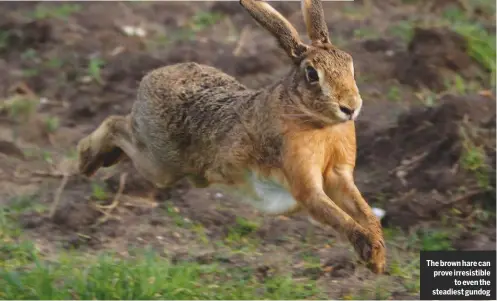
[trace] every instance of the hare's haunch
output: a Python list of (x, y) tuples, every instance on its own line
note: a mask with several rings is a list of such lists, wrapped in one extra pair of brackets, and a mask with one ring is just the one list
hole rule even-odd
[(100, 168), (114, 165), (125, 156), (129, 157), (138, 171), (146, 178), (160, 187), (168, 187), (186, 177), (197, 187), (218, 186), (232, 192), (240, 199), (251, 203), (266, 213), (288, 215), (305, 210), (315, 221), (332, 227), (348, 238), (359, 255), (373, 272), (380, 273), (384, 272), (386, 250), (380, 223), (354, 183), (353, 174), (356, 158), (356, 141), (354, 123), (362, 108), (362, 101), (355, 81), (352, 57), (331, 44), (320, 0), (302, 0), (302, 9), (311, 45), (304, 44), (291, 24), (267, 3), (259, 0), (240, 0), (241, 4), (256, 21), (274, 36), (293, 62), (293, 67), (287, 76), (260, 90), (248, 89), (232, 77), (213, 67), (192, 63), (177, 64), (153, 70), (142, 79), (132, 111), (128, 116), (109, 116), (97, 129), (78, 143), (80, 173), (90, 176)]

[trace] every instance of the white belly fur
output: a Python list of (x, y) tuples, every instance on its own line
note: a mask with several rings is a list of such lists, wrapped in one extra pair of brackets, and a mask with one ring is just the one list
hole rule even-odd
[(252, 175), (252, 183), (255, 193), (256, 198), (253, 201), (255, 207), (264, 212), (270, 214), (281, 214), (286, 212), (293, 208), (297, 203), (289, 191), (288, 191), (280, 184), (276, 182), (271, 180), (259, 179)]
[(266, 179), (258, 177), (253, 173), (248, 173), (247, 178), (246, 187), (237, 189), (234, 189), (230, 187), (222, 187), (226, 192), (232, 194), (236, 199), (249, 204), (253, 206), (257, 209), (265, 213), (278, 215), (287, 212), (295, 206), (297, 202), (289, 192), (279, 183), (271, 179)]

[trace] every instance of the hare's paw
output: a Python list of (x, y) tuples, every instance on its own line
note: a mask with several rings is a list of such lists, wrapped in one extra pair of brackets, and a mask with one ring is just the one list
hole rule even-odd
[(91, 139), (89, 135), (79, 141), (77, 146), (78, 158), (78, 168), (80, 173), (89, 176), (93, 175), (96, 170), (102, 165), (96, 160), (92, 150), (91, 143)]
[(362, 260), (366, 262), (368, 268), (373, 272), (377, 274), (381, 274), (384, 273), (386, 264), (386, 249), (384, 241), (382, 237), (371, 233), (367, 233), (363, 231), (356, 231), (353, 235), (351, 241), (353, 244), (356, 251), (359, 255)]
[(101, 167), (108, 167), (115, 164), (123, 157), (124, 153), (119, 147), (104, 145), (106, 143), (101, 140), (92, 139), (92, 134), (80, 140), (77, 147), (79, 158), (79, 172), (87, 176), (91, 176)]

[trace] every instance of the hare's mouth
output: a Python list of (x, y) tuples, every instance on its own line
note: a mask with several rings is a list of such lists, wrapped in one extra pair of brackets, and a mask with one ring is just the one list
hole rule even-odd
[(334, 123), (341, 123), (346, 122), (352, 120), (353, 116), (352, 114), (347, 114), (341, 111), (342, 110), (336, 110), (334, 116), (335, 118)]
[(335, 111), (335, 116), (343, 122), (350, 121), (355, 121), (358, 117), (360, 113), (361, 109), (361, 107), (354, 109), (348, 108), (350, 107), (340, 105)]

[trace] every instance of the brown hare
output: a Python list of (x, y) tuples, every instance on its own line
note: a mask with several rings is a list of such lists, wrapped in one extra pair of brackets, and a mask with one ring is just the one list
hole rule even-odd
[(349, 54), (337, 48), (330, 42), (321, 2), (317, 0), (302, 0), (302, 9), (311, 45), (304, 44), (293, 26), (266, 2), (258, 0), (241, 0), (240, 3), (256, 21), (274, 36), (294, 64), (287, 76), (259, 90), (248, 89), (234, 78), (212, 67), (191, 62), (172, 65), (153, 70), (142, 79), (132, 111), (128, 116), (110, 116), (92, 133), (78, 143), (80, 173), (91, 177), (99, 168), (114, 165), (125, 156), (129, 157), (141, 175), (159, 187), (167, 187), (184, 178), (188, 179), (197, 187), (218, 186), (236, 194), (268, 214), (288, 215), (302, 211), (321, 224), (330, 226), (345, 236), (373, 273), (384, 273), (386, 249), (380, 223), (354, 183), (353, 174), (356, 158), (356, 139), (354, 122), (362, 108), (362, 100), (355, 81), (353, 61)]

